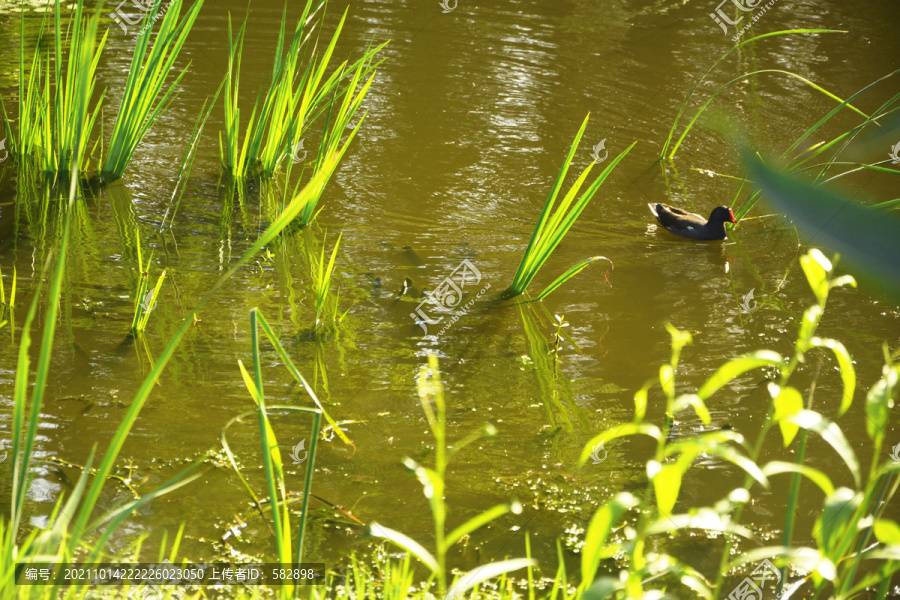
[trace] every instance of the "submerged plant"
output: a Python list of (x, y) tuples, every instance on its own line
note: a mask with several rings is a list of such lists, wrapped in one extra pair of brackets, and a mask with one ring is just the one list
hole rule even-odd
[[(703, 598), (723, 598), (726, 574), (737, 568), (770, 559), (781, 565), (796, 567), (808, 574), (786, 586), (786, 569), (777, 574), (780, 597), (791, 598), (802, 588), (808, 590), (803, 597), (818, 597), (829, 587), (834, 598), (851, 598), (875, 586), (883, 599), (892, 574), (900, 570), (900, 526), (882, 515), (896, 488), (900, 464), (880, 460), (890, 407), (900, 394), (900, 366), (887, 362), (883, 378), (869, 392), (866, 402), (867, 432), (873, 443), (872, 461), (865, 479), (854, 451), (838, 424), (816, 411), (790, 383), (791, 376), (809, 351), (820, 349), (833, 353), (840, 371), (843, 393), (836, 410), (839, 417), (851, 407), (857, 379), (850, 355), (840, 342), (815, 336), (831, 288), (854, 283), (849, 276), (831, 278), (832, 264), (816, 249), (801, 258), (801, 264), (817, 301), (804, 315), (792, 357), (765, 350), (750, 353), (725, 363), (694, 393), (675, 395), (675, 380), (681, 349), (692, 340), (690, 334), (668, 326), (672, 339), (671, 361), (660, 368), (658, 380), (666, 399), (664, 428), (645, 421), (649, 399), (648, 392), (658, 379), (649, 379), (634, 396), (635, 410), (632, 421), (616, 424), (587, 442), (579, 462), (584, 465), (597, 444), (635, 435), (648, 436), (656, 443), (654, 455), (646, 464), (648, 492), (639, 498), (627, 492), (619, 493), (596, 512), (587, 530), (582, 556), (582, 580), (579, 591), (593, 598), (656, 597), (668, 583), (679, 583)], [(736, 378), (755, 369), (774, 369), (780, 375), (767, 386), (771, 400), (760, 433), (751, 447), (740, 433), (725, 428), (678, 440), (668, 433), (675, 416), (692, 410), (706, 426), (711, 422), (706, 401)], [(792, 478), (781, 543), (734, 554), (735, 535), (752, 539), (752, 531), (740, 524), (743, 508), (750, 500), (754, 483), (769, 488), (769, 478), (789, 474)], [(710, 507), (693, 507), (686, 513), (675, 512), (683, 483), (695, 459), (704, 453), (736, 465), (744, 474), (744, 483)], [(726, 534), (716, 582), (710, 582), (691, 566), (661, 551), (654, 539), (665, 535), (666, 539), (690, 529)], [(805, 464), (808, 432), (817, 433), (843, 461), (855, 481), (855, 489), (836, 488), (829, 474)], [(824, 505), (812, 532), (815, 547), (794, 545), (794, 532), (802, 477), (815, 484), (824, 496)], [(759, 463), (769, 432), (779, 430), (785, 451), (794, 443), (796, 450), (787, 454), (794, 462), (775, 460)], [(623, 556), (628, 564), (621, 578), (595, 577), (602, 561), (613, 556)], [(633, 534), (618, 540), (614, 534), (626, 517), (634, 519)], [(877, 573), (859, 575), (859, 567), (864, 560), (881, 560)]]
[(446, 532), (446, 519), (448, 511), (444, 497), (447, 469), (450, 459), (465, 446), (483, 437), (495, 435), (496, 431), (492, 425), (487, 425), (480, 431), (474, 432), (448, 448), (446, 436), (446, 409), (437, 358), (433, 353), (428, 356), (428, 364), (421, 367), (417, 380), (419, 399), (435, 441), (435, 465), (433, 469), (420, 465), (409, 457), (404, 460), (405, 466), (416, 475), (423, 486), (424, 494), (429, 501), (435, 530), (435, 553), (433, 554), (412, 538), (374, 522), (370, 526), (370, 533), (374, 536), (386, 539), (417, 558), (431, 573), (426, 587), (436, 579), (438, 595), (449, 600), (455, 598), (481, 583), (505, 573), (534, 565), (534, 561), (529, 558), (500, 561), (482, 565), (457, 578), (448, 591), (447, 584), (448, 569), (445, 559), (450, 548), (466, 536), (510, 511), (518, 515), (523, 507), (516, 501), (497, 505), (459, 525), (450, 532)]
[[(623, 158), (630, 152), (636, 142), (633, 143), (608, 164), (576, 201), (576, 196), (587, 179), (596, 162), (588, 165), (565, 195), (562, 201), (554, 207), (571, 163), (589, 119), (589, 114), (585, 119), (573, 142), (562, 166), (555, 180), (510, 287), (505, 291), (505, 296), (509, 298), (523, 294), (538, 272), (571, 228), (581, 213), (607, 178)], [(611, 263), (605, 256), (595, 256), (578, 262), (555, 280), (535, 298), (540, 301), (566, 281), (597, 260), (605, 260)]]
[[(153, 30), (152, 26), (145, 27), (137, 40), (125, 87), (112, 132), (106, 157), (101, 170), (102, 177), (108, 182), (122, 177), (138, 145), (161, 112), (170, 104), (174, 90), (185, 74), (190, 65), (182, 69), (164, 92), (165, 83), (205, 0), (196, 0), (179, 22), (183, 0), (170, 0), (152, 45), (150, 41)], [(150, 23), (154, 23), (163, 3), (157, 1), (146, 17)]]
[(571, 383), (565, 374), (558, 370), (558, 352), (562, 337), (580, 351), (575, 342), (563, 329), (569, 324), (556, 320), (556, 334), (553, 341), (549, 342), (541, 330), (549, 316), (543, 304), (521, 303), (517, 307), (521, 317), (526, 353), (521, 358), (524, 370), (532, 372), (537, 382), (547, 422), (551, 426), (569, 432), (574, 430), (573, 418), (582, 429), (586, 429), (590, 426), (589, 419), (575, 398)]

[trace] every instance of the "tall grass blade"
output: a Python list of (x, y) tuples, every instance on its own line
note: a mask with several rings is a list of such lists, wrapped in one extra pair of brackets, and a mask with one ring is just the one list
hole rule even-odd
[(578, 262), (561, 275), (543, 290), (535, 299), (535, 301), (541, 301), (564, 283), (598, 260), (605, 260), (610, 263), (611, 268), (607, 272), (605, 276), (607, 283), (609, 283), (607, 276), (609, 272), (613, 270), (614, 266), (611, 260), (603, 256), (595, 256)]
[(166, 227), (166, 222), (171, 211), (171, 219), (168, 228), (172, 226), (186, 188), (186, 182), (190, 177), (196, 152), (206, 124), (224, 86), (224, 80), (207, 108), (206, 100), (196, 121), (183, 157), (181, 161), (173, 192), (160, 223), (158, 232), (162, 232)]
[[(799, 75), (786, 70), (772, 69), (764, 69), (743, 74), (731, 80), (714, 91), (700, 107), (690, 121), (672, 148), (669, 158), (672, 158), (697, 121), (714, 99), (721, 93), (733, 85), (745, 81), (748, 77), (769, 73), (782, 74), (797, 79), (813, 89), (819, 92), (838, 103), (838, 108), (847, 107), (866, 119), (870, 117), (851, 104), (811, 81)], [(796, 141), (797, 145), (803, 140)]]

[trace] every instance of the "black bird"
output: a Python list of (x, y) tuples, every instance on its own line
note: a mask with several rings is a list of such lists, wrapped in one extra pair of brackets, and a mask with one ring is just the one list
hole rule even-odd
[(714, 208), (708, 220), (699, 215), (692, 213), (664, 204), (648, 204), (652, 213), (656, 216), (659, 223), (667, 230), (677, 235), (698, 240), (721, 240), (726, 238), (725, 222), (736, 223), (732, 210), (724, 205)]

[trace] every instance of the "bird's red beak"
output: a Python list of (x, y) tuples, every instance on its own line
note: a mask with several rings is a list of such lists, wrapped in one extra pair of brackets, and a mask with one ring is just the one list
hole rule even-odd
[(736, 224), (737, 222), (731, 209), (729, 209), (730, 221), (732, 223)]

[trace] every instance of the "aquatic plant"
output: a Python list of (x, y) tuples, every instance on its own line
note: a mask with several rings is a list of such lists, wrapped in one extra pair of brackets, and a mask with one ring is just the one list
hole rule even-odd
[(150, 315), (158, 304), (159, 293), (166, 274), (165, 270), (160, 274), (153, 289), (149, 289), (149, 273), (152, 262), (152, 252), (148, 258), (147, 265), (143, 265), (139, 228), (135, 226), (136, 247), (139, 281), (133, 304), (133, 317), (131, 329), (132, 335), (136, 336), (145, 330)]
[[(87, 165), (87, 148), (104, 100), (105, 90), (101, 91), (93, 103), (97, 81), (97, 68), (109, 31), (98, 39), (99, 10), (85, 18), (83, 2), (78, 2), (68, 27), (62, 27), (60, 2), (56, 0), (52, 8), (53, 53), (44, 54), (41, 40), (47, 31), (47, 12), (41, 23), (38, 42), (28, 65), (26, 61), (24, 14), (21, 19), (19, 58), (19, 122), (17, 131), (13, 131), (4, 105), (3, 110), (12, 152), (22, 165), (33, 166), (54, 177), (68, 172), (73, 164)], [(165, 84), (204, 1), (197, 0), (179, 22), (182, 0), (171, 0), (157, 33), (151, 25), (144, 28), (138, 39), (123, 94), (100, 173), (107, 182), (121, 178), (138, 145), (161, 112), (169, 105), (175, 88), (186, 72), (186, 66), (166, 88)], [(157, 1), (148, 15), (151, 24), (155, 22), (162, 4)], [(91, 155), (102, 145), (102, 138), (94, 143)]]
[[(152, 45), (149, 38), (154, 35), (153, 26), (145, 26), (138, 37), (121, 102), (116, 112), (116, 120), (112, 131), (107, 154), (101, 170), (101, 176), (108, 182), (121, 178), (137, 147), (158, 116), (170, 104), (173, 93), (189, 68), (189, 64), (182, 69), (164, 91), (165, 83), (170, 74), (205, 0), (196, 0), (179, 22), (183, 0), (170, 0)], [(156, 2), (145, 18), (152, 24), (157, 20), (163, 2)]]
[[(287, 49), (283, 52), (286, 31), (287, 1), (284, 7), (272, 71), (267, 90), (258, 97), (242, 135), (239, 105), (241, 61), (247, 18), (235, 36), (230, 13), (228, 23), (229, 56), (225, 84), (225, 132), (220, 137), (220, 152), (223, 168), (235, 178), (272, 177), (282, 161), (292, 156), (306, 129), (322, 112), (331, 110), (332, 105), (341, 94), (353, 98), (343, 119), (334, 119), (327, 125), (323, 140), (339, 140), (365, 94), (374, 74), (354, 99), (355, 85), (339, 89), (348, 69), (356, 78), (375, 69), (370, 60), (384, 45), (369, 49), (349, 70), (345, 61), (326, 78), (326, 73), (346, 18), (346, 10), (322, 56), (317, 55), (317, 45), (310, 46), (308, 29), (314, 21), (314, 15), (326, 4), (320, 0), (307, 0)], [(328, 144), (328, 148), (320, 149), (319, 159), (335, 150), (334, 144)]]
[(437, 358), (433, 353), (428, 356), (428, 364), (421, 367), (417, 379), (419, 399), (435, 441), (435, 465), (433, 469), (422, 466), (409, 457), (404, 460), (405, 466), (416, 475), (423, 486), (424, 493), (430, 504), (435, 534), (435, 554), (430, 553), (426, 548), (405, 534), (373, 522), (370, 526), (371, 535), (387, 540), (414, 556), (431, 572), (426, 588), (436, 578), (438, 595), (449, 600), (455, 598), (481, 583), (505, 573), (534, 565), (534, 561), (529, 558), (507, 560), (485, 564), (470, 571), (455, 580), (451, 588), (447, 591), (447, 570), (446, 556), (449, 549), (467, 535), (509, 512), (519, 514), (523, 507), (516, 501), (497, 505), (461, 524), (448, 533), (446, 529), (446, 519), (448, 511), (444, 495), (447, 469), (450, 459), (465, 446), (483, 437), (495, 435), (496, 431), (492, 425), (486, 425), (481, 431), (477, 430), (448, 448), (446, 436), (446, 409)]
[(17, 278), (17, 273), (14, 265), (13, 270), (9, 299), (8, 303), (6, 297), (5, 286), (2, 275), (2, 269), (0, 269), (0, 328), (8, 322), (4, 319), (12, 315), (12, 309), (15, 305), (15, 301)]
[[(94, 450), (90, 453), (81, 476), (65, 501), (61, 498), (51, 516), (49, 526), (25, 536), (19, 532), (27, 496), (33, 478), (32, 467), (35, 457), (37, 435), (49, 371), (63, 278), (66, 266), (70, 232), (70, 220), (65, 218), (55, 265), (51, 270), (51, 256), (43, 269), (50, 276), (43, 333), (32, 385), (31, 379), (31, 331), (42, 295), (43, 278), (38, 279), (38, 287), (22, 327), (13, 398), (11, 459), (9, 463), (12, 472), (10, 514), (8, 522), (0, 520), (0, 597), (15, 597), (15, 564), (36, 561), (71, 561), (85, 536), (94, 533), (98, 534), (86, 559), (96, 561), (104, 544), (115, 529), (135, 510), (190, 480), (189, 469), (151, 493), (108, 511), (100, 517), (90, 521), (99, 493), (110, 473), (115, 454), (108, 452), (101, 467), (97, 470), (92, 488), (97, 494), (84, 495), (93, 462)], [(78, 166), (75, 162), (70, 175), (69, 211), (74, 206), (78, 179)], [(54, 597), (59, 593), (59, 585), (44, 588), (45, 597)], [(69, 591), (77, 596), (85, 595), (88, 586), (72, 586)], [(138, 415), (134, 412), (128, 427)]]
[(324, 239), (317, 263), (313, 264), (311, 282), (315, 296), (316, 313), (315, 320), (315, 329), (319, 332), (324, 331), (334, 323), (341, 320), (343, 315), (339, 316), (339, 310), (338, 306), (340, 294), (340, 288), (331, 296), (331, 281), (337, 254), (342, 236), (341, 232), (334, 245), (327, 266), (325, 264), (325, 243)]
[[(646, 463), (647, 491), (641, 498), (625, 492), (617, 494), (594, 514), (586, 534), (582, 557), (582, 580), (578, 591), (593, 598), (618, 597), (646, 597), (661, 593), (667, 583), (679, 583), (703, 598), (722, 598), (727, 573), (763, 559), (797, 567), (808, 574), (786, 586), (786, 568), (778, 572), (779, 591), (787, 599), (811, 582), (816, 598), (831, 586), (835, 598), (850, 598), (875, 585), (883, 598), (891, 575), (900, 569), (900, 527), (883, 517), (883, 511), (894, 492), (898, 464), (879, 461), (891, 405), (900, 392), (900, 365), (886, 364), (883, 379), (870, 389), (866, 402), (867, 432), (873, 442), (872, 462), (865, 480), (854, 450), (836, 422), (806, 406), (801, 392), (790, 385), (790, 378), (809, 350), (820, 349), (834, 353), (844, 389), (837, 410), (838, 418), (850, 409), (857, 383), (851, 356), (840, 342), (815, 336), (831, 288), (854, 283), (849, 276), (831, 278), (832, 264), (816, 249), (801, 258), (801, 264), (817, 301), (804, 315), (793, 355), (787, 358), (765, 349), (727, 361), (694, 393), (675, 395), (675, 376), (682, 347), (691, 342), (691, 335), (668, 326), (672, 339), (671, 360), (660, 368), (658, 379), (649, 379), (635, 395), (634, 418), (629, 422), (615, 424), (588, 442), (578, 462), (584, 464), (598, 444), (636, 435), (648, 436), (657, 443), (653, 457)], [(770, 402), (759, 434), (751, 447), (740, 433), (725, 427), (680, 440), (667, 435), (676, 415), (692, 410), (706, 426), (711, 422), (706, 401), (736, 378), (755, 369), (774, 369), (780, 375), (768, 385)], [(734, 553), (735, 536), (752, 538), (751, 530), (739, 524), (744, 506), (750, 501), (753, 484), (768, 488), (770, 477), (792, 475), (781, 544)], [(682, 484), (695, 459), (703, 453), (736, 465), (744, 474), (744, 484), (710, 507), (692, 506), (687, 513), (675, 513)], [(693, 567), (662, 552), (652, 540), (659, 535), (669, 538), (690, 528), (725, 534), (725, 543), (715, 584), (707, 580)], [(820, 489), (826, 499), (811, 536), (817, 547), (796, 546), (792, 541), (802, 478), (806, 478)], [(845, 463), (857, 488), (836, 488), (828, 474), (805, 464), (807, 433), (817, 433)], [(785, 451), (797, 440), (794, 463), (777, 459), (759, 464), (769, 432), (779, 430)], [(645, 421), (649, 399), (648, 391), (658, 381), (666, 400), (664, 428)], [(626, 557), (626, 576), (595, 578), (601, 562), (614, 555)], [(626, 518), (634, 519), (633, 535), (617, 540), (614, 532)], [(882, 560), (876, 572), (857, 576), (863, 560)]]
[[(237, 460), (227, 441), (226, 432), (233, 424), (254, 413), (258, 414), (263, 465), (271, 509), (272, 528), (275, 539), (279, 563), (284, 564), (299, 564), (303, 562), (303, 546), (316, 452), (321, 431), (321, 418), (324, 413), (330, 422), (334, 423), (327, 415), (312, 389), (296, 369), (261, 313), (254, 309), (250, 314), (253, 366), (253, 375), (249, 373), (242, 362), (238, 361), (241, 374), (257, 408), (232, 419), (221, 432), (220, 439), (232, 465), (263, 518), (266, 514), (259, 499), (242, 473)], [(307, 461), (296, 545), (296, 550), (292, 541), (289, 502), (284, 467), (276, 436), (268, 415), (275, 413), (295, 413), (312, 415), (313, 421), (310, 433), (310, 445), (300, 462)], [(291, 406), (268, 406), (264, 395), (259, 346), (259, 332), (260, 328), (275, 347), (288, 369), (317, 405), (317, 409)], [(294, 584), (279, 586), (280, 598), (291, 599), (297, 597)], [(337, 433), (347, 440), (342, 431), (334, 424)], [(294, 453), (300, 452), (295, 446)]]
[(221, 84), (215, 95), (211, 101), (205, 101), (196, 121), (183, 156), (179, 164), (179, 168), (171, 196), (157, 230), (159, 232), (171, 227), (173, 223), (185, 191), (202, 134), (223, 86)]
[[(91, 134), (105, 93), (100, 91), (98, 99), (91, 109), (91, 102), (97, 81), (96, 71), (108, 32), (98, 40), (97, 33), (100, 15), (96, 13), (86, 19), (83, 14), (83, 3), (77, 3), (68, 28), (62, 27), (59, 0), (55, 0), (53, 19), (53, 57), (49, 51), (43, 56), (43, 43), (36, 44), (29, 66), (25, 63), (25, 50), (24, 13), (21, 17), (19, 59), (19, 123), (17, 131), (12, 131), (4, 104), (3, 110), (10, 142), (10, 151), (22, 165), (33, 165), (54, 178), (60, 174), (68, 174), (76, 164), (80, 173)], [(47, 16), (45, 12), (39, 32), (39, 39), (45, 35)]]
[(841, 99), (807, 79), (788, 71), (767, 69), (744, 74), (717, 88), (703, 103), (691, 119), (677, 140), (673, 143), (675, 132), (692, 98), (708, 75), (723, 61), (732, 53), (745, 46), (765, 38), (795, 34), (844, 33), (838, 30), (818, 29), (792, 29), (767, 33), (756, 36), (740, 42), (728, 50), (708, 69), (701, 76), (686, 97), (679, 110), (660, 153), (660, 158), (667, 158), (672, 159), (687, 135), (715, 97), (733, 85), (749, 77), (765, 73), (777, 73), (795, 78), (818, 91), (840, 103)]
[[(558, 206), (554, 207), (566, 176), (589, 119), (589, 114), (583, 122), (574, 140), (552, 187), (510, 287), (504, 293), (505, 297), (510, 298), (523, 294), (538, 272), (574, 224), (578, 217), (613, 170), (637, 143), (633, 143), (609, 163), (576, 201), (576, 197), (596, 163), (589, 164), (568, 191)], [(605, 260), (611, 263), (605, 256), (595, 256), (581, 261), (566, 271), (539, 294), (536, 300), (540, 301), (566, 281), (597, 260)]]
[[(342, 66), (342, 73), (339, 80), (346, 77), (346, 71), (352, 73), (349, 83), (340, 92), (336, 87), (333, 97), (328, 105), (328, 111), (323, 135), (313, 169), (313, 175), (319, 171), (321, 157), (332, 153), (340, 145), (342, 137), (347, 129), (357, 130), (363, 123), (366, 114), (362, 115), (354, 127), (351, 123), (374, 80), (374, 73), (363, 84), (361, 79), (377, 66), (371, 63), (375, 55), (387, 42), (373, 49), (371, 47), (356, 64), (349, 67)], [(298, 217), (298, 224), (302, 227), (309, 225), (322, 209), (318, 207), (318, 198), (305, 207)], [(295, 148), (302, 133), (302, 127), (296, 127), (293, 136)], [(340, 95), (344, 95), (338, 110), (334, 112), (334, 103), (339, 99)]]
[[(844, 176), (864, 169), (897, 175), (898, 171), (880, 165), (891, 161), (885, 160), (867, 164), (839, 159), (853, 140), (863, 133), (872, 129), (879, 129), (883, 120), (900, 108), (900, 93), (894, 94), (869, 115), (852, 104), (864, 93), (899, 73), (900, 69), (895, 70), (867, 85), (846, 99), (841, 98), (819, 85), (793, 72), (777, 69), (764, 69), (742, 74), (717, 88), (702, 103), (675, 141), (675, 132), (688, 106), (700, 86), (717, 66), (733, 52), (744, 46), (769, 37), (798, 34), (844, 33), (840, 31), (820, 29), (794, 29), (763, 34), (740, 42), (723, 54), (698, 80), (683, 102), (660, 152), (660, 158), (672, 159), (690, 131), (708, 109), (715, 98), (732, 86), (754, 76), (772, 74), (793, 78), (836, 102), (836, 106), (793, 141), (779, 157), (785, 162), (784, 169), (791, 174), (818, 170), (813, 179), (815, 185), (823, 185)], [(805, 141), (818, 132), (837, 115), (846, 113), (845, 109), (863, 118), (863, 122), (825, 141), (816, 143), (800, 152), (795, 152)], [(736, 206), (747, 180), (737, 177), (740, 182), (730, 206), (734, 209), (735, 218), (739, 221), (750, 211), (759, 199), (759, 189), (755, 188)], [(900, 206), (900, 199), (893, 199), (874, 206), (883, 210)], [(850, 167), (844, 171), (825, 180), (826, 175), (831, 168), (837, 166)], [(823, 158), (827, 152), (833, 152), (824, 162), (812, 163), (815, 159)], [(729, 124), (728, 131), (733, 130), (733, 124)]]
[[(33, 384), (29, 382), (31, 371), (31, 332), (41, 294), (42, 278), (22, 327), (13, 398), (11, 467), (12, 473), (10, 519), (0, 521), (0, 597), (15, 597), (16, 564), (37, 561), (71, 561), (77, 551), (82, 562), (99, 562), (99, 556), (106, 556), (106, 543), (119, 526), (136, 510), (162, 495), (190, 482), (198, 462), (153, 491), (139, 498), (110, 509), (99, 517), (92, 517), (99, 498), (114, 468), (120, 452), (143, 407), (183, 338), (195, 321), (195, 317), (223, 284), (286, 228), (306, 203), (319, 194), (339, 163), (356, 132), (351, 132), (344, 144), (333, 153), (324, 157), (322, 170), (313, 178), (257, 240), (208, 290), (184, 319), (146, 375), (100, 460), (98, 467), (94, 468), (94, 451), (89, 455), (81, 475), (66, 501), (56, 507), (46, 528), (26, 534), (20, 531), (28, 489), (32, 480), (38, 429), (50, 366), (53, 343), (69, 242), (70, 220), (64, 218), (55, 266), (51, 271), (43, 333)], [(75, 203), (79, 171), (74, 166), (70, 176), (69, 208)], [(85, 597), (88, 593), (88, 585), (74, 585), (66, 591), (73, 597)], [(60, 586), (47, 586), (42, 589), (47, 598), (59, 596)]]

